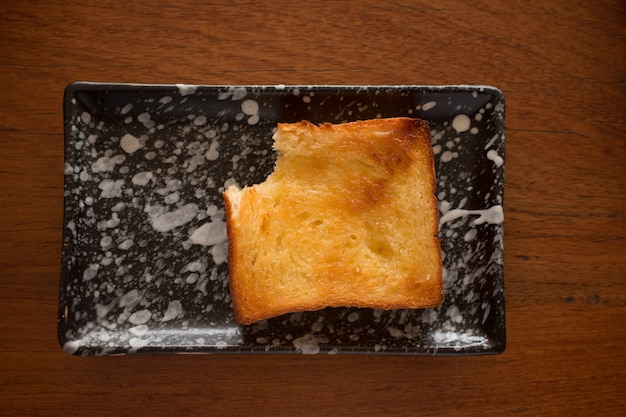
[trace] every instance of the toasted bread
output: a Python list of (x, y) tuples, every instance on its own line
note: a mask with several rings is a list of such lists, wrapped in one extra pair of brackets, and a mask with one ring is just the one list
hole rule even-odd
[(435, 177), (430, 132), (427, 122), (408, 118), (388, 118), (337, 124), (315, 125), (306, 121), (290, 124), (279, 124), (274, 137), (274, 147), (278, 154), (274, 171), (263, 183), (241, 189), (231, 185), (224, 193), (229, 247), (229, 275), (232, 300), (237, 321), (245, 324), (291, 312), (318, 310), (327, 307), (347, 306), (384, 309), (435, 307), (443, 301), (442, 260), (438, 237), (438, 210), (435, 195)]

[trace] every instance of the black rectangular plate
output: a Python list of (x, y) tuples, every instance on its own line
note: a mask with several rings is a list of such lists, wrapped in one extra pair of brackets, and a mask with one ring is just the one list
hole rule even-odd
[[(68, 85), (64, 98), (65, 165), (64, 224), (58, 326), (59, 341), (66, 352), (78, 355), (185, 352), (226, 353), (344, 353), (469, 355), (501, 353), (505, 346), (505, 318), (503, 268), (504, 96), (497, 88), (481, 86), (223, 86), (108, 84), (80, 82)], [(444, 303), (436, 309), (386, 311), (351, 308), (330, 308), (319, 311), (289, 314), (242, 327), (233, 318), (228, 282), (227, 247), (221, 191), (231, 182), (243, 186), (262, 182), (273, 169), (272, 134), (278, 122), (340, 122), (396, 116), (415, 117), (430, 121), (435, 157), (446, 297)]]

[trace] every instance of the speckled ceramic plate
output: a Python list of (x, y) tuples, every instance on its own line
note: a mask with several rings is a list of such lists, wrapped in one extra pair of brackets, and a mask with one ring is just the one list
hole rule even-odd
[[(503, 258), (504, 97), (498, 89), (482, 86), (212, 86), (101, 84), (80, 82), (67, 86), (64, 99), (65, 159), (65, 208), (58, 327), (59, 341), (66, 352), (79, 355), (95, 355), (146, 352), (237, 352), (348, 353), (466, 355), (502, 353), (505, 345)], [(229, 184), (247, 185), (263, 181), (273, 168), (272, 133), (278, 122), (310, 121), (339, 123), (361, 119), (398, 116), (418, 117), (430, 121), (436, 165), (446, 297), (443, 305), (436, 309), (387, 311), (351, 308), (331, 308), (315, 312), (290, 314), (246, 326), (237, 325), (233, 317), (228, 284), (227, 247), (221, 191)]]

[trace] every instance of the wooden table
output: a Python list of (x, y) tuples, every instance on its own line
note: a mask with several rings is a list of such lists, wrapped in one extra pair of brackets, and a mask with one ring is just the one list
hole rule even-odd
[[(2, 2), (0, 33), (0, 414), (13, 416), (128, 415), (196, 416), (201, 415), (527, 415), (626, 415), (626, 167), (626, 5), (619, 1), (467, 2), (456, 1), (338, 2), (221, 2), (185, 0), (178, 2), (89, 2), (68, 0), (43, 2)], [(82, 358), (68, 355), (58, 346), (56, 330), (63, 206), (63, 152), (62, 91), (68, 83), (78, 80), (155, 83), (228, 84), (485, 84), (503, 89), (507, 102), (505, 221), (504, 255), (507, 308), (507, 349), (502, 355), (477, 357), (346, 355), (173, 355)]]

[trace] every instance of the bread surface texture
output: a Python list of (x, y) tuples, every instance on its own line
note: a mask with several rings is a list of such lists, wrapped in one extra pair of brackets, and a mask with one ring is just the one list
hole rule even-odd
[(241, 189), (231, 185), (224, 193), (229, 247), (229, 275), (232, 300), (237, 322), (247, 324), (291, 312), (318, 310), (327, 307), (358, 307), (383, 309), (436, 307), (443, 301), (442, 263), (438, 233), (438, 209), (435, 194), (435, 176), (430, 131), (427, 122), (408, 118), (387, 118), (336, 124), (313, 124), (306, 121), (279, 124), (273, 139), (278, 156), (274, 170), (263, 183)]

